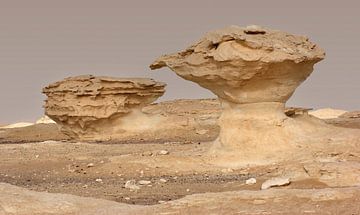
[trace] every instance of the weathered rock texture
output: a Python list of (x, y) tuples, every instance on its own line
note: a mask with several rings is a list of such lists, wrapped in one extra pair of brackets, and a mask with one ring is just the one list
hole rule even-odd
[(210, 90), (219, 97), (223, 110), (219, 120), (220, 134), (213, 151), (217, 154), (221, 152), (234, 156), (235, 161), (243, 160), (246, 164), (251, 161), (258, 162), (269, 162), (282, 152), (286, 153), (291, 148), (298, 147), (297, 144), (309, 143), (317, 138), (323, 137), (328, 130), (326, 125), (320, 121), (305, 115), (296, 119), (290, 118), (284, 114), (285, 103), (290, 97), (298, 86), (312, 73), (314, 64), (323, 59), (325, 55), (324, 51), (305, 37), (289, 34), (284, 32), (266, 29), (256, 26), (251, 26), (244, 28), (233, 26), (215, 31), (209, 33), (197, 43), (181, 52), (160, 57), (149, 68), (156, 69), (166, 66), (183, 78), (197, 83), (201, 86)]
[(165, 92), (165, 84), (151, 79), (139, 78), (122, 78), (96, 77), (88, 75), (68, 78), (58, 82), (51, 84), (43, 89), (43, 93), (47, 95), (45, 107), (45, 114), (61, 126), (62, 131), (71, 137), (76, 139), (103, 140), (108, 140), (124, 132), (138, 131), (155, 126), (157, 119), (151, 116), (144, 114), (141, 110), (144, 106), (153, 102)]
[(310, 74), (313, 70), (313, 65), (324, 58), (325, 54), (323, 50), (308, 40), (308, 38), (301, 36), (296, 36), (280, 31), (266, 30), (259, 27), (255, 27), (241, 28), (236, 26), (232, 26), (227, 28), (209, 33), (197, 43), (191, 46), (184, 51), (176, 54), (162, 56), (149, 67), (155, 69), (167, 66), (173, 70), (180, 76), (188, 80), (193, 81), (215, 93), (224, 102), (236, 104), (243, 104), (267, 102), (274, 102), (283, 103), (287, 101), (294, 91)]
[(273, 189), (262, 191), (251, 191), (247, 190), (227, 192), (198, 194), (190, 195), (178, 200), (172, 201), (157, 205), (150, 206), (130, 205), (98, 199), (82, 197), (65, 194), (57, 194), (31, 191), (4, 183), (0, 183), (0, 214), (28, 215), (29, 213), (34, 214), (92, 214), (97, 215), (120, 214), (142, 214), (146, 215), (155, 214), (260, 214), (357, 214), (360, 209), (357, 203), (360, 198), (360, 191), (359, 187), (344, 188), (306, 189)]

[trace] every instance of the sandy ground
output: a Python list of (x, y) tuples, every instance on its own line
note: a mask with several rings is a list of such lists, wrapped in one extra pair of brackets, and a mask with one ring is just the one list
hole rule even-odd
[[(258, 191), (262, 183), (269, 178), (286, 175), (293, 179), (290, 185), (278, 189), (301, 190), (347, 187), (360, 187), (360, 152), (349, 149), (339, 150), (329, 147), (328, 151), (319, 151), (313, 154), (314, 160), (301, 160), (286, 161), (263, 166), (246, 167), (235, 169), (216, 167), (205, 162), (202, 156), (209, 149), (211, 142), (218, 135), (218, 129), (216, 125), (207, 127), (208, 131), (204, 134), (199, 134), (195, 131), (191, 132), (181, 140), (154, 140), (89, 143), (70, 142), (66, 136), (60, 133), (55, 124), (41, 124), (22, 128), (0, 130), (0, 181), (35, 191), (45, 191), (51, 193), (63, 193), (86, 197), (99, 198), (123, 203), (141, 205), (153, 205), (178, 199), (194, 194), (219, 193), (229, 191)], [(360, 129), (360, 118), (338, 118), (326, 121), (337, 126)], [(309, 202), (308, 198), (296, 198), (295, 202), (286, 200), (288, 205), (309, 204), (310, 211), (317, 205)], [(336, 214), (336, 200), (327, 203), (321, 207), (329, 209), (330, 214)], [(358, 205), (360, 195), (357, 191), (353, 198), (347, 199), (345, 205)], [(139, 189), (133, 190), (125, 187), (125, 183), (130, 180), (135, 180)], [(236, 203), (244, 206), (262, 204), (253, 200)], [(245, 181), (252, 177), (257, 179), (257, 183), (252, 185), (246, 185)], [(174, 110), (179, 104), (171, 104), (167, 103), (167, 110)], [(268, 205), (268, 207), (283, 207), (281, 203)], [(151, 181), (144, 185), (139, 184), (140, 180)], [(190, 110), (188, 114), (199, 114)], [(169, 153), (161, 154), (162, 149)], [(196, 102), (195, 109), (199, 108)], [(217, 111), (216, 107), (213, 112)]]

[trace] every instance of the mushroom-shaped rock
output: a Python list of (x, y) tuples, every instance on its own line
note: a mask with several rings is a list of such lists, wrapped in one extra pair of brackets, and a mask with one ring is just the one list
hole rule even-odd
[(314, 64), (323, 59), (325, 55), (323, 50), (303, 36), (298, 36), (279, 31), (266, 29), (258, 26), (250, 26), (243, 28), (236, 26), (233, 26), (210, 32), (198, 42), (181, 52), (162, 56), (149, 66), (152, 70), (167, 66), (184, 79), (192, 81), (209, 90), (218, 96), (222, 104), (223, 111), (219, 120), (220, 134), (212, 151), (216, 154), (222, 152), (235, 155), (235, 159), (247, 162), (257, 160), (265, 160), (269, 161), (279, 152), (294, 146), (308, 136), (307, 132), (312, 130), (313, 122), (305, 122), (287, 117), (284, 113), (285, 102), (289, 99), (295, 90), (312, 72)]
[(150, 117), (141, 112), (142, 107), (151, 103), (164, 94), (166, 84), (149, 79), (143, 78), (124, 78), (96, 77), (89, 75), (84, 76), (71, 77), (55, 83), (51, 84), (43, 89), (43, 93), (47, 95), (45, 107), (45, 114), (59, 124), (63, 132), (73, 138), (87, 140), (108, 140), (117, 135), (129, 131), (146, 129), (153, 126), (156, 121), (156, 119)]

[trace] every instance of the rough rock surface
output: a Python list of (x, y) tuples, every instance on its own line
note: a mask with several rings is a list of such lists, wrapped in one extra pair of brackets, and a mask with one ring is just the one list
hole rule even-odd
[(0, 189), (1, 193), (0, 198), (0, 214), (11, 214), (15, 215), (36, 214), (94, 214), (98, 215), (113, 214), (217, 214), (321, 214), (325, 211), (338, 214), (354, 214), (359, 212), (360, 208), (356, 202), (360, 200), (360, 191), (358, 187), (350, 188), (316, 189), (299, 190), (297, 189), (274, 189), (262, 191), (239, 191), (216, 193), (210, 193), (191, 195), (181, 199), (153, 206), (140, 206), (130, 205), (92, 198), (87, 198), (64, 194), (55, 194), (36, 192), (17, 187), (8, 184), (0, 183)]
[(279, 177), (277, 178), (272, 178), (267, 180), (261, 185), (261, 189), (263, 190), (268, 189), (272, 187), (283, 186), (288, 185), (290, 184), (290, 180), (289, 178)]
[(244, 28), (236, 26), (226, 28), (208, 33), (200, 41), (181, 52), (162, 56), (149, 66), (152, 70), (167, 66), (178, 75), (187, 80), (193, 81), (201, 86), (210, 90), (219, 97), (223, 110), (219, 120), (220, 132), (219, 137), (211, 151), (215, 156), (219, 156), (219, 163), (226, 165), (236, 165), (257, 164), (265, 162), (272, 162), (287, 156), (290, 151), (296, 151), (299, 147), (316, 142), (334, 133), (332, 127), (315, 118), (305, 115), (295, 118), (290, 118), (284, 114), (285, 103), (297, 88), (312, 72), (314, 64), (323, 59), (325, 55), (324, 51), (305, 37), (289, 34), (284, 32), (266, 29), (258, 26), (251, 26)]
[(305, 37), (292, 35), (284, 32), (265, 29), (259, 27), (241, 28), (237, 26), (232, 26), (220, 30), (214, 31), (209, 33), (197, 43), (191, 46), (184, 51), (174, 54), (162, 56), (151, 65), (151, 69), (156, 69), (167, 66), (183, 78), (197, 83), (213, 92), (221, 99), (231, 103), (240, 104), (266, 102), (286, 102), (300, 83), (304, 81), (313, 70), (313, 65), (317, 62), (323, 59), (325, 55), (324, 51)]
[[(139, 123), (149, 127), (152, 121), (148, 116), (142, 114), (141, 109), (144, 106), (153, 102), (165, 92), (164, 88), (165, 84), (151, 79), (139, 78), (122, 78), (96, 77), (88, 75), (89, 76), (82, 76), (67, 78), (61, 81), (51, 84), (43, 89), (43, 93), (47, 95), (45, 107), (45, 114), (61, 126), (62, 131), (73, 138), (99, 140), (112, 138), (112, 136), (133, 129), (143, 129)], [(127, 123), (129, 120), (133, 121), (132, 126)], [(126, 115), (129, 119), (123, 119)]]
[[(155, 131), (150, 136), (147, 132), (140, 131), (130, 136), (123, 135), (122, 137), (118, 136), (112, 142), (131, 142), (136, 143), (145, 141), (146, 142), (157, 141), (165, 142), (194, 141), (206, 142), (216, 139), (219, 133), (219, 128), (217, 121), (221, 113), (220, 102), (216, 99), (181, 99), (150, 104), (141, 110), (147, 115), (161, 115), (164, 119), (161, 124), (165, 125)], [(42, 123), (18, 129), (4, 129), (0, 128), (0, 143), (36, 142), (40, 142), (48, 140), (67, 140), (70, 138), (58, 130), (57, 124), (53, 123), (51, 124)], [(310, 109), (302, 108), (286, 107), (285, 114), (290, 117), (297, 117), (306, 113)], [(341, 120), (338, 123), (340, 126), (344, 124)], [(354, 124), (355, 127), (360, 124)]]

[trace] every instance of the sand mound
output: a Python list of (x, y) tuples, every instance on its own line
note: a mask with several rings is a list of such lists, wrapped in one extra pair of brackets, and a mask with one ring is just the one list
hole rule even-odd
[(309, 114), (316, 117), (321, 119), (325, 119), (338, 118), (339, 116), (344, 114), (348, 112), (344, 110), (343, 110), (328, 108), (323, 108), (325, 109), (320, 109), (312, 111), (309, 111)]
[(50, 124), (57, 123), (51, 119), (47, 116), (45, 116), (47, 115), (43, 116), (36, 121), (35, 124)]
[(16, 123), (0, 127), (0, 129), (5, 129), (18, 128), (30, 126), (34, 124), (35, 123), (25, 122), (18, 122), (20, 123)]

